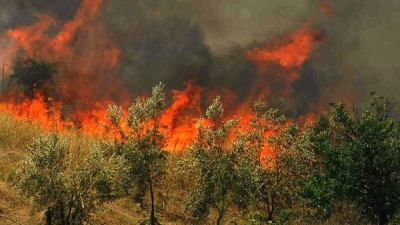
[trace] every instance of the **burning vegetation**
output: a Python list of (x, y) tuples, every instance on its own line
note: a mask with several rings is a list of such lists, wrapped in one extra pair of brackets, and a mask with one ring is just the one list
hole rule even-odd
[[(204, 5), (223, 11), (228, 7), (201, 0), (190, 2), (178, 0), (171, 1), (73, 0), (66, 11), (52, 3), (31, 3), (28, 20), (0, 25), (0, 61), (3, 65), (0, 110), (20, 121), (27, 119), (53, 135), (43, 135), (28, 147), (29, 154), (17, 176), (18, 188), (44, 210), (47, 224), (72, 224), (88, 220), (97, 206), (123, 198), (131, 198), (150, 211), (149, 224), (158, 224), (156, 199), (163, 197), (160, 190), (166, 177), (177, 179), (182, 176), (192, 180), (180, 183), (188, 196), (184, 216), (178, 220), (184, 224), (205, 222), (211, 212), (219, 225), (233, 206), (247, 216), (238, 222), (285, 223), (291, 219), (302, 223), (311, 217), (319, 222), (329, 218), (336, 200), (350, 200), (362, 216), (357, 222), (368, 220), (385, 224), (394, 219), (400, 204), (398, 190), (391, 190), (392, 186), (400, 185), (399, 122), (392, 118), (393, 108), (389, 99), (373, 93), (369, 111), (362, 112), (353, 104), (352, 116), (343, 103), (326, 103), (346, 97), (362, 98), (372, 82), (362, 77), (354, 77), (357, 72), (343, 57), (344, 49), (331, 53), (343, 40), (325, 25), (333, 18), (340, 18), (346, 11), (345, 3), (338, 3), (343, 9), (330, 2), (303, 1), (313, 5), (313, 9), (295, 19), (300, 21), (259, 38), (223, 48), (215, 47), (219, 36), (229, 38), (233, 32), (228, 32), (226, 19), (207, 12), (213, 23), (195, 13), (193, 9)], [(96, 142), (81, 161), (61, 137), (73, 130)], [(43, 192), (35, 175), (58, 188), (58, 194)], [(252, 16), (247, 11), (253, 4), (239, 6), (240, 17), (244, 20)], [(171, 170), (170, 152), (182, 157)], [(371, 175), (372, 179), (355, 176), (357, 169)], [(9, 12), (19, 11), (17, 5), (7, 5)], [(41, 158), (58, 165), (41, 164)], [(380, 134), (376, 143), (371, 134)], [(357, 156), (369, 162), (357, 162)], [(378, 155), (376, 148), (385, 153)], [(58, 184), (52, 177), (60, 178)]]
[[(203, 43), (198, 28), (183, 19), (171, 18), (169, 22), (155, 20), (149, 24), (154, 30), (146, 30), (131, 37), (133, 55), (141, 60), (134, 59), (115, 44), (115, 40), (109, 34), (105, 23), (101, 19), (101, 7), (108, 7), (108, 2), (84, 0), (72, 19), (62, 23), (50, 15), (38, 14), (36, 23), (7, 30), (2, 37), (8, 44), (2, 57), (8, 66), (6, 72), (10, 72), (8, 90), (3, 90), (1, 108), (13, 114), (35, 120), (47, 129), (62, 131), (71, 127), (80, 128), (82, 132), (92, 136), (105, 135), (102, 126), (107, 123), (106, 115), (107, 105), (113, 103), (128, 106), (134, 98), (147, 96), (143, 88), (136, 88), (141, 84), (148, 88), (160, 81), (165, 82), (172, 96), (161, 123), (166, 126), (167, 144), (166, 150), (181, 150), (190, 143), (196, 133), (195, 125), (205, 105), (217, 95), (222, 95), (222, 99), (228, 110), (227, 118), (235, 116), (247, 118), (246, 112), (254, 101), (261, 97), (272, 106), (283, 105), (283, 111), (295, 119), (317, 112), (311, 108), (314, 103), (305, 99), (309, 97), (303, 90), (306, 82), (298, 83), (302, 80), (301, 69), (324, 39), (321, 32), (306, 25), (292, 34), (288, 34), (278, 41), (260, 45), (226, 55), (212, 56)], [(130, 75), (119, 76), (120, 62), (130, 61), (133, 68)], [(186, 30), (172, 30), (167, 34), (154, 36), (159, 26), (169, 26), (174, 25)], [(302, 105), (292, 106), (289, 102), (298, 103)], [(183, 86), (185, 90), (175, 90)], [(178, 41), (170, 41), (171, 37)], [(176, 85), (180, 81), (184, 85)], [(319, 88), (311, 85), (311, 89)]]

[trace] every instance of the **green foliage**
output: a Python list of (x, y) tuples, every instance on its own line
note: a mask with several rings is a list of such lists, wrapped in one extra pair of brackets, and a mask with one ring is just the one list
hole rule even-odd
[(323, 208), (328, 208), (316, 200), (336, 197), (340, 199), (346, 198), (352, 200), (364, 213), (371, 221), (381, 224), (387, 224), (389, 219), (400, 206), (400, 189), (397, 188), (400, 183), (399, 173), (400, 169), (400, 127), (398, 122), (389, 117), (391, 106), (390, 99), (372, 93), (373, 99), (371, 103), (373, 110), (361, 112), (353, 105), (353, 117), (343, 103), (331, 103), (332, 113), (330, 119), (325, 116), (321, 117), (314, 131), (315, 143), (319, 148), (320, 164), (321, 170), (316, 170), (316, 174), (307, 184), (309, 188), (308, 196), (311, 200), (312, 205)]
[(33, 98), (35, 90), (39, 90), (48, 97), (52, 89), (51, 85), (53, 84), (53, 76), (57, 73), (56, 64), (43, 61), (39, 61), (32, 58), (22, 57), (24, 56), (19, 56), (14, 60), (13, 69), (13, 74), (10, 75), (11, 80), (15, 80), (19, 84), (24, 85), (24, 92), (27, 97)]
[(135, 200), (141, 203), (148, 192), (150, 195), (151, 206), (150, 217), (150, 224), (154, 224), (158, 223), (155, 216), (155, 188), (164, 176), (166, 168), (166, 159), (165, 152), (162, 151), (164, 137), (161, 131), (160, 117), (165, 107), (165, 99), (163, 91), (164, 85), (160, 84), (153, 88), (151, 97), (144, 100), (138, 99), (128, 108), (127, 123), (127, 128), (124, 128), (121, 123), (123, 118), (123, 112), (122, 108), (114, 105), (108, 108), (108, 116), (113, 126), (109, 128), (120, 135), (120, 139), (116, 139), (114, 143), (109, 146), (111, 153), (123, 156), (125, 164), (123, 168), (127, 168), (121, 174), (124, 178), (125, 182), (124, 186), (127, 194), (133, 194)]
[(276, 222), (276, 224), (285, 224), (292, 220), (294, 220), (301, 217), (301, 211), (297, 208), (286, 208), (284, 209), (283, 209), (279, 212), (278, 219)]
[(264, 216), (263, 216), (261, 212), (257, 211), (253, 212), (254, 211), (249, 211), (251, 212), (247, 213), (244, 219), (245, 220), (240, 222), (243, 222), (240, 224), (251, 225), (255, 225), (260, 224), (260, 221), (263, 221)]
[(218, 225), (229, 205), (234, 204), (243, 208), (252, 208), (261, 213), (249, 219), (249, 223), (255, 219), (259, 222), (273, 221), (273, 215), (278, 214), (278, 221), (288, 220), (297, 217), (299, 213), (284, 213), (288, 212), (295, 212), (295, 208), (299, 207), (300, 199), (299, 192), (302, 180), (309, 176), (312, 171), (311, 165), (314, 160), (313, 148), (310, 139), (311, 129), (308, 124), (302, 132), (295, 123), (287, 123), (285, 117), (277, 115), (279, 111), (272, 109), (268, 110), (265, 104), (259, 101), (255, 103), (252, 118), (250, 122), (250, 130), (239, 133), (234, 131), (238, 129), (238, 120), (221, 121), (223, 110), (220, 101), (217, 97), (207, 110), (206, 115), (211, 124), (206, 127), (201, 119), (198, 128), (198, 136), (190, 150), (194, 163), (194, 168), (199, 176), (188, 200), (188, 208), (195, 220), (200, 221), (205, 219), (211, 207), (217, 209), (219, 216), (217, 223)]
[(17, 175), (16, 185), (21, 192), (28, 197), (32, 197), (34, 202), (40, 209), (45, 209), (46, 224), (60, 224), (64, 225), (73, 224), (80, 224), (90, 219), (90, 213), (99, 205), (116, 197), (116, 192), (113, 184), (118, 182), (113, 181), (117, 176), (118, 169), (113, 169), (109, 160), (104, 159), (101, 151), (96, 145), (92, 148), (89, 155), (85, 158), (76, 162), (65, 139), (56, 134), (43, 135), (28, 146), (28, 154), (26, 158), (22, 163)]
[[(302, 132), (295, 123), (287, 123), (283, 116), (277, 117), (278, 111), (273, 109), (267, 110), (266, 105), (261, 102), (256, 102), (254, 106), (253, 117), (250, 123), (252, 128), (249, 132), (245, 134), (247, 154), (252, 156), (252, 161), (254, 167), (249, 175), (256, 176), (253, 180), (256, 181), (256, 190), (252, 192), (256, 207), (266, 210), (267, 214), (264, 221), (272, 221), (275, 214), (282, 214), (286, 210), (291, 210), (295, 207), (299, 207), (300, 200), (298, 195), (301, 187), (302, 180), (310, 175), (311, 171), (311, 165), (314, 160), (314, 155), (312, 145), (310, 141), (310, 127), (308, 124)], [(263, 150), (269, 153), (263, 157)], [(251, 163), (246, 164), (251, 166)]]
[(190, 212), (194, 222), (198, 222), (203, 220), (208, 216), (210, 207), (218, 210), (218, 215), (217, 224), (221, 224), (223, 218), (227, 209), (240, 194), (241, 189), (238, 185), (238, 166), (237, 168), (238, 155), (234, 148), (234, 144), (229, 142), (238, 120), (233, 119), (225, 122), (221, 120), (223, 113), (223, 107), (218, 96), (209, 107), (206, 112), (207, 119), (212, 123), (208, 126), (206, 126), (203, 119), (200, 120), (197, 127), (198, 133), (194, 144), (188, 149), (192, 160), (192, 168), (198, 176), (194, 178), (194, 186), (190, 193), (187, 203), (187, 210)]
[(317, 153), (317, 161), (314, 165), (314, 172), (312, 176), (303, 182), (303, 187), (301, 195), (303, 196), (304, 204), (309, 207), (315, 210), (313, 214), (320, 219), (325, 219), (329, 217), (331, 213), (332, 206), (336, 198), (340, 198), (344, 197), (344, 186), (342, 185), (345, 179), (340, 172), (343, 168), (343, 164), (341, 152), (341, 148), (334, 147), (334, 142), (332, 141), (335, 136), (335, 127), (333, 123), (333, 118), (326, 114), (322, 114), (314, 126), (311, 139), (314, 144), (316, 155)]

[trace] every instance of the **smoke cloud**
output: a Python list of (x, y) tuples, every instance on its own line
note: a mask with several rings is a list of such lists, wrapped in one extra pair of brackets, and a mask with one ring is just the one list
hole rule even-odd
[[(400, 79), (400, 4), (398, 0), (375, 1), (359, 0), (355, 1), (337, 0), (331, 3), (318, 0), (197, 0), (190, 1), (181, 0), (115, 0), (104, 1), (100, 18), (105, 25), (107, 33), (121, 51), (118, 74), (133, 93), (141, 93), (161, 81), (166, 83), (168, 89), (181, 89), (185, 80), (194, 79), (208, 90), (222, 88), (236, 91), (238, 101), (245, 100), (258, 76), (256, 66), (246, 58), (246, 51), (254, 47), (266, 45), (300, 28), (309, 22), (311, 28), (319, 30), (325, 41), (312, 54), (299, 70), (300, 76), (292, 85), (295, 100), (292, 109), (287, 109), (295, 116), (304, 114), (314, 105), (341, 98), (357, 98), (362, 99), (372, 90), (398, 97), (400, 93), (398, 86)], [(33, 24), (36, 20), (35, 13), (50, 14), (61, 22), (73, 18), (82, 1), (78, 0), (38, 0), (33, 2), (21, 0), (8, 1), (2, 0), (0, 4), (0, 32), (19, 26)], [(267, 84), (279, 91), (279, 83), (272, 80)]]
[[(394, 0), (382, 1), (368, 1), (364, 0), (354, 1), (346, 1), (335, 1), (333, 5), (337, 11), (337, 15), (333, 17), (321, 16), (314, 26), (323, 29), (329, 39), (327, 43), (319, 48), (321, 53), (316, 66), (317, 72), (320, 78), (323, 89), (329, 90), (333, 96), (342, 96), (348, 93), (352, 93), (361, 97), (366, 96), (370, 91), (374, 90), (380, 93), (398, 98), (399, 92), (397, 86), (400, 80), (400, 68), (399, 64), (400, 56), (400, 25), (400, 2)], [(311, 5), (321, 3), (316, 0), (312, 0)]]

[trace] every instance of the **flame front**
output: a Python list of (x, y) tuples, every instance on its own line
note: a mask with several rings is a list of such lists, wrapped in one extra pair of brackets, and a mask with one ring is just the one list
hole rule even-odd
[[(59, 97), (52, 99), (47, 99), (38, 89), (33, 98), (18, 102), (13, 100), (15, 95), (8, 93), (3, 93), (3, 102), (0, 106), (1, 110), (11, 113), (17, 118), (27, 118), (35, 121), (44, 128), (57, 130), (61, 132), (71, 126), (80, 128), (83, 133), (92, 136), (100, 136), (105, 134), (104, 124), (108, 124), (106, 106), (113, 102), (127, 106), (136, 96), (124, 85), (124, 81), (116, 77), (117, 70), (120, 57), (120, 51), (110, 39), (104, 26), (99, 19), (99, 9), (102, 4), (102, 0), (84, 0), (73, 20), (69, 21), (62, 25), (49, 15), (37, 15), (38, 21), (33, 25), (20, 27), (6, 32), (1, 39), (8, 39), (10, 44), (0, 59), (5, 60), (10, 56), (16, 54), (20, 48), (30, 57), (44, 59), (51, 62), (56, 62), (59, 66), (54, 81)], [(225, 90), (222, 97), (230, 102), (226, 118), (238, 117), (242, 118), (240, 124), (245, 130), (250, 128), (248, 124), (252, 116), (248, 109), (254, 101), (261, 97), (264, 98), (272, 93), (290, 99), (292, 91), (291, 84), (299, 78), (299, 71), (301, 67), (321, 41), (318, 31), (310, 29), (306, 26), (294, 33), (284, 37), (272, 45), (250, 49), (247, 53), (246, 57), (257, 65), (259, 77), (253, 82), (250, 94), (241, 101), (237, 103), (234, 91), (221, 88), (208, 89), (207, 93), (194, 80), (186, 82), (186, 90), (172, 90), (173, 100), (162, 116), (162, 122), (166, 128), (165, 135), (167, 139), (165, 149), (171, 151), (178, 151), (184, 149), (194, 140), (196, 133), (196, 124), (202, 114), (202, 102), (214, 98), (216, 94), (221, 94), (221, 90)], [(272, 79), (277, 79), (282, 84), (283, 88), (276, 92), (274, 85), (268, 82)], [(51, 28), (58, 30), (55, 35), (49, 34)], [(268, 155), (267, 148), (262, 155)], [(313, 117), (312, 113), (304, 117)], [(6, 64), (13, 64), (10, 60)]]

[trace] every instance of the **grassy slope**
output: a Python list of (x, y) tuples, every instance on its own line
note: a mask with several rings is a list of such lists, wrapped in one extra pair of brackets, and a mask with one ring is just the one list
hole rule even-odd
[[(39, 224), (44, 213), (37, 210), (32, 209), (32, 205), (29, 200), (19, 195), (17, 191), (12, 185), (12, 181), (19, 162), (25, 157), (26, 151), (26, 146), (43, 133), (47, 132), (31, 122), (20, 120), (16, 120), (11, 116), (0, 111), (0, 224)], [(188, 224), (188, 218), (183, 217), (184, 211), (184, 201), (188, 189), (183, 187), (185, 181), (182, 180), (182, 176), (177, 177), (174, 172), (173, 169), (178, 160), (178, 155), (172, 155), (169, 159), (169, 164), (167, 173), (167, 177), (163, 183), (160, 191), (157, 195), (158, 203), (159, 220), (166, 224)], [(127, 199), (121, 199), (102, 206), (93, 216), (94, 224), (135, 224), (148, 218), (148, 213), (136, 204)], [(77, 132), (71, 132), (64, 135), (72, 146), (76, 154), (84, 154), (89, 148), (93, 140), (81, 135)]]
[[(29, 199), (21, 197), (12, 185), (12, 181), (15, 176), (15, 170), (18, 166), (18, 162), (24, 158), (26, 153), (26, 146), (34, 139), (42, 133), (47, 132), (28, 121), (18, 121), (6, 114), (0, 111), (0, 224), (37, 224), (41, 223), (43, 216), (43, 212), (33, 209)], [(156, 196), (157, 206), (157, 217), (162, 224), (190, 224), (190, 223), (184, 208), (185, 198), (188, 193), (188, 188), (190, 185), (190, 177), (184, 173), (178, 173), (174, 170), (177, 166), (178, 160), (187, 155), (183, 154), (169, 154), (167, 174)], [(96, 211), (93, 215), (94, 224), (138, 224), (148, 218), (148, 213), (136, 204), (128, 199), (121, 199), (104, 205)], [(83, 154), (87, 151), (93, 140), (81, 135), (77, 132), (72, 132), (64, 134), (73, 147), (75, 154)], [(357, 223), (354, 216), (356, 213), (345, 209), (338, 211), (330, 221), (325, 222), (325, 224), (353, 224)], [(231, 221), (240, 221), (244, 214), (238, 210), (233, 209), (226, 216), (225, 223), (229, 225)], [(213, 212), (205, 224), (214, 224), (217, 213)]]
[(2, 216), (0, 219), (0, 224), (7, 223), (14, 224), (9, 221), (20, 222), (23, 224), (37, 224), (39, 215), (32, 214), (30, 205), (28, 200), (21, 197), (12, 186), (11, 183), (18, 162), (23, 159), (26, 153), (26, 149), (25, 146), (35, 138), (39, 136), (42, 130), (26, 121), (16, 121), (10, 116), (0, 111), (0, 197), (0, 212)]

